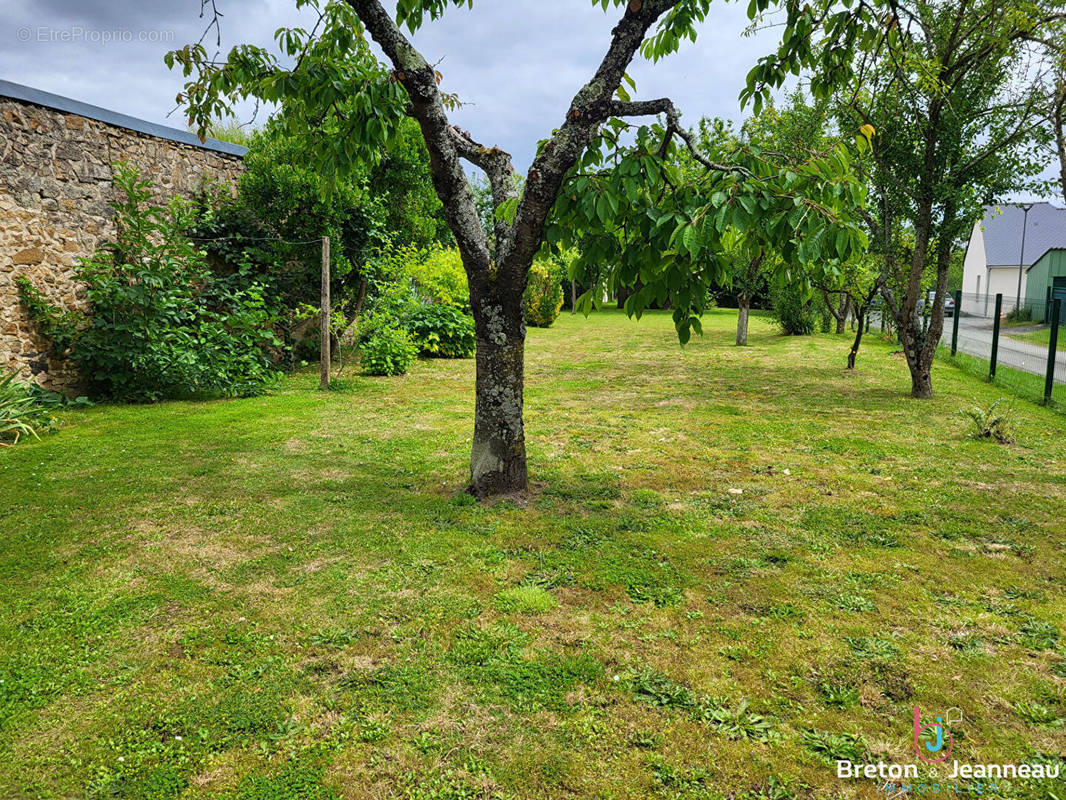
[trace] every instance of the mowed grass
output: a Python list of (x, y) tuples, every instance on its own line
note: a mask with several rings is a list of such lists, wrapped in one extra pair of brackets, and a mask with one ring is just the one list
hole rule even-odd
[[(1048, 347), (1050, 343), (1051, 325), (1031, 331), (1025, 333), (1011, 334), (1011, 338)], [(1066, 333), (1060, 328), (1057, 343), (1059, 348), (1066, 347)]]
[[(842, 369), (851, 336), (781, 337), (757, 317), (747, 349), (731, 346), (736, 312), (717, 311), (705, 320), (706, 335), (681, 350), (667, 314), (569, 316), (528, 336), (526, 421), (533, 489), (528, 502), (479, 506), (462, 493), (472, 422), (473, 362), (426, 361), (396, 379), (348, 377), (337, 391), (319, 393), (314, 373), (295, 375), (271, 396), (238, 401), (95, 408), (69, 413), (62, 431), (0, 453), (0, 588), (0, 797), (181, 798), (705, 798), (873, 797), (874, 781), (838, 781), (833, 758), (910, 762), (914, 705), (931, 720), (958, 706), (954, 756), (969, 762), (1062, 761), (1066, 712), (1066, 417), (1016, 400), (1017, 445), (972, 442), (958, 410), (995, 401), (1004, 391), (939, 362), (934, 370), (935, 400), (911, 401), (904, 360), (870, 336), (853, 375)], [(1062, 797), (1063, 784), (999, 784), (999, 797)]]

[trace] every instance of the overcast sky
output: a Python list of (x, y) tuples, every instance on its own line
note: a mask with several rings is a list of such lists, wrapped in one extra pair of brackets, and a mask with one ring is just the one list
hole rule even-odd
[[(513, 154), (517, 169), (525, 172), (537, 142), (561, 122), (572, 95), (589, 78), (609, 43), (610, 31), (621, 14), (616, 8), (606, 12), (586, 0), (477, 0), (474, 9), (452, 8), (440, 22), (427, 24), (415, 40), (431, 62), (438, 62), (448, 91), (458, 92), (466, 106), (451, 116), (485, 144), (497, 144)], [(0, 15), (0, 34), (7, 39), (0, 48), (0, 77), (152, 121), (183, 127), (183, 118), (176, 113), (168, 118), (182, 84), (181, 74), (168, 71), (162, 61), (165, 51), (198, 39), (203, 30), (199, 0), (5, 0)], [(749, 67), (776, 44), (773, 32), (746, 38), (742, 35), (747, 23), (745, 4), (723, 3), (716, 5), (697, 42), (655, 66), (642, 60), (631, 69), (640, 97), (672, 96), (690, 121), (704, 114), (739, 118), (738, 95)], [(222, 13), (223, 48), (244, 41), (270, 46), (275, 29), (305, 22), (289, 0), (216, 0)]]
[[(525, 173), (537, 142), (561, 122), (573, 93), (587, 80), (604, 53), (620, 11), (612, 7), (607, 13), (589, 0), (476, 0), (474, 9), (451, 8), (441, 21), (428, 23), (415, 40), (429, 61), (439, 63), (446, 91), (457, 92), (466, 106), (451, 117), (484, 144), (500, 146), (514, 155), (516, 169)], [(165, 52), (199, 38), (204, 29), (199, 0), (4, 0), (0, 15), (0, 78), (62, 95), (155, 122), (185, 127), (180, 111), (170, 115), (183, 82), (180, 73), (167, 71), (162, 59)], [(690, 124), (704, 114), (740, 119), (738, 97), (747, 72), (759, 57), (775, 49), (777, 33), (773, 28), (745, 37), (747, 3), (715, 3), (696, 43), (683, 45), (680, 52), (654, 65), (639, 58), (630, 70), (641, 98), (672, 97)], [(223, 49), (244, 41), (271, 46), (276, 28), (308, 23), (295, 9), (295, 0), (216, 0), (222, 19)]]

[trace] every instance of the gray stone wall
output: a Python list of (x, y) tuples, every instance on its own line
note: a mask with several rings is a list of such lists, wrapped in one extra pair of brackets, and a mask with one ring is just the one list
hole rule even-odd
[(127, 161), (156, 184), (156, 192), (161, 203), (176, 194), (191, 197), (200, 191), (206, 181), (235, 187), (242, 165), (240, 157), (140, 133), (93, 119), (0, 96), (0, 374), (12, 369), (48, 388), (66, 392), (77, 391), (77, 377), (66, 364), (50, 356), (48, 342), (41, 338), (20, 304), (14, 276), (26, 274), (55, 304), (68, 308), (84, 305), (83, 291), (72, 276), (77, 257), (93, 252), (97, 244), (114, 233), (109, 201), (114, 199), (113, 163)]

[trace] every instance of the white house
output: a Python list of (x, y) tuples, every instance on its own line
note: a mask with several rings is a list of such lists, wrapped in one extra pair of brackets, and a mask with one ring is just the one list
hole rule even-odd
[(1044, 202), (1031, 204), (1027, 214), (1023, 206), (1003, 204), (994, 206), (986, 206), (983, 220), (975, 224), (965, 252), (962, 292), (983, 299), (993, 298), (998, 293), (1004, 294), (1004, 308), (1012, 308), (1019, 294), (1024, 299), (1026, 292), (1026, 270), (1050, 249), (1066, 247), (1066, 210)]

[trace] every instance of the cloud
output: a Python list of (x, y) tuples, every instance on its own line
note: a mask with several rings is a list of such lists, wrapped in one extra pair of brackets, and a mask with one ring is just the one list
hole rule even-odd
[[(562, 120), (573, 94), (588, 80), (604, 53), (620, 11), (573, 0), (479, 0), (473, 10), (453, 8), (439, 21), (427, 23), (414, 39), (430, 60), (439, 63), (448, 90), (457, 92), (467, 105), (453, 117), (483, 141), (509, 149), (521, 169), (530, 162), (538, 140), (549, 135)], [(0, 30), (8, 39), (0, 49), (0, 77), (164, 124), (183, 125), (179, 115), (168, 117), (183, 81), (179, 73), (168, 71), (161, 61), (165, 51), (200, 38), (205, 26), (198, 0), (14, 0), (0, 12)], [(735, 118), (739, 112), (736, 99), (748, 67), (771, 46), (766, 38), (741, 39), (746, 19), (738, 5), (716, 4), (697, 44), (686, 45), (681, 53), (654, 65), (641, 60), (631, 68), (641, 96), (673, 96), (689, 119), (708, 113)], [(308, 22), (292, 0), (217, 0), (222, 19), (223, 50), (241, 41), (270, 45), (275, 28)]]
[[(477, 0), (473, 9), (450, 8), (441, 20), (428, 22), (414, 40), (430, 61), (439, 63), (446, 90), (458, 93), (466, 106), (451, 117), (483, 143), (500, 146), (512, 153), (517, 168), (524, 172), (531, 160), (537, 143), (561, 123), (572, 96), (592, 74), (606, 50), (620, 11), (612, 6), (606, 11), (589, 0)], [(0, 77), (177, 128), (184, 125), (180, 111), (170, 116), (183, 83), (180, 73), (167, 70), (162, 61), (164, 52), (200, 38), (207, 22), (200, 17), (200, 0), (6, 0), (0, 13)], [(779, 29), (764, 30), (752, 36), (743, 35), (748, 24), (743, 4), (714, 3), (695, 43), (684, 43), (680, 52), (653, 65), (639, 57), (630, 68), (640, 98), (672, 97), (689, 123), (704, 115), (740, 119), (738, 96), (750, 67), (776, 47)], [(278, 27), (311, 24), (308, 11), (297, 12), (294, 0), (216, 0), (222, 19), (222, 50), (244, 41), (269, 46)]]

